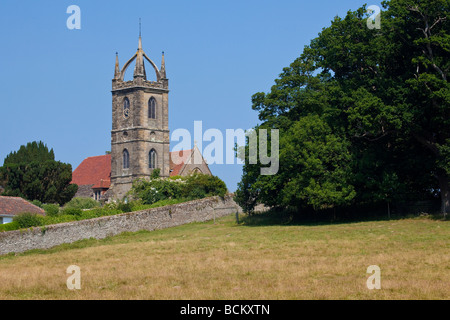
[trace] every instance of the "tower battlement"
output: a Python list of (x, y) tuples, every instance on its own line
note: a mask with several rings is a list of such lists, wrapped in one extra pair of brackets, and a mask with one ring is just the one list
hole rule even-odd
[(159, 81), (151, 81), (145, 80), (141, 78), (137, 78), (137, 79), (130, 81), (122, 81), (117, 79), (113, 79), (112, 86), (112, 91), (128, 89), (139, 88), (146, 89), (144, 88), (153, 89), (168, 90), (168, 80), (166, 79), (162, 79)]

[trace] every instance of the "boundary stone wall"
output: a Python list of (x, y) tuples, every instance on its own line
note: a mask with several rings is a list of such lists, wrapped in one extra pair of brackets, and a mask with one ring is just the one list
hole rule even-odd
[(89, 238), (101, 239), (127, 232), (136, 232), (142, 230), (152, 231), (195, 222), (202, 222), (243, 211), (234, 201), (232, 195), (226, 195), (223, 199), (219, 197), (213, 197), (162, 207), (135, 212), (121, 214), (85, 220), (7, 232), (0, 232), (0, 255), (11, 253), (18, 253), (34, 249), (46, 249), (66, 243), (70, 243)]

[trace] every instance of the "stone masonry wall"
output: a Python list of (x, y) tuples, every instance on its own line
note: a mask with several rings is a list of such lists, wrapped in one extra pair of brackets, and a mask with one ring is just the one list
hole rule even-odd
[(126, 232), (134, 232), (142, 230), (152, 231), (194, 222), (201, 222), (210, 220), (231, 214), (237, 212), (241, 212), (241, 208), (235, 203), (231, 195), (227, 195), (224, 199), (217, 197), (209, 198), (173, 205), (136, 212), (122, 214), (54, 225), (0, 233), (0, 255), (14, 252), (18, 253), (33, 249), (47, 249), (65, 243), (72, 243), (79, 240), (92, 238), (100, 239)]

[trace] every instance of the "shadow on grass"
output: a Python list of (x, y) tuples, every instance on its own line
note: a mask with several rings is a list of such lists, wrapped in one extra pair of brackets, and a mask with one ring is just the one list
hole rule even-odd
[(428, 214), (408, 214), (404, 215), (396, 214), (392, 214), (389, 218), (387, 214), (373, 213), (369, 213), (360, 216), (350, 215), (334, 217), (334, 215), (328, 213), (318, 212), (314, 214), (309, 213), (302, 215), (300, 213), (290, 210), (271, 210), (264, 212), (258, 212), (254, 214), (241, 216), (239, 219), (239, 225), (249, 227), (276, 226), (309, 226), (332, 225), (346, 224), (366, 222), (385, 221), (392, 221), (408, 219), (426, 219), (440, 221), (450, 221), (448, 214), (446, 219), (444, 219), (442, 214), (438, 213)]

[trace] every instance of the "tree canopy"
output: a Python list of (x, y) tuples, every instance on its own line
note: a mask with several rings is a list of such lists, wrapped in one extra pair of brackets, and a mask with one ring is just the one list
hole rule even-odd
[(33, 142), (21, 147), (18, 151), (12, 152), (5, 158), (3, 167), (0, 167), (0, 185), (3, 185), (4, 189), (3, 195), (22, 197), (31, 201), (38, 200), (44, 203), (57, 203), (62, 205), (71, 200), (77, 191), (77, 185), (71, 184), (72, 178), (72, 166), (55, 160), (53, 149), (49, 150), (47, 146), (42, 142)]
[(253, 109), (258, 112), (262, 123), (254, 129), (271, 128), (280, 130), (280, 171), (275, 176), (261, 176), (258, 169), (261, 165), (253, 165), (246, 161), (241, 182), (236, 193), (236, 200), (249, 209), (257, 202), (271, 205), (320, 208), (394, 201), (400, 199), (428, 199), (438, 192), (442, 200), (442, 212), (450, 211), (450, 85), (448, 81), (450, 66), (450, 0), (393, 0), (384, 2), (381, 14), (381, 29), (369, 29), (366, 24), (368, 15), (364, 6), (355, 11), (349, 11), (344, 18), (337, 17), (305, 48), (300, 56), (282, 72), (269, 93), (256, 93), (252, 98)]
[(34, 141), (20, 147), (18, 151), (14, 151), (7, 155), (5, 159), (3, 165), (24, 163), (25, 162), (29, 163), (34, 161), (39, 162), (44, 162), (48, 160), (55, 160), (53, 149), (49, 150), (48, 148), (42, 141), (38, 142)]

